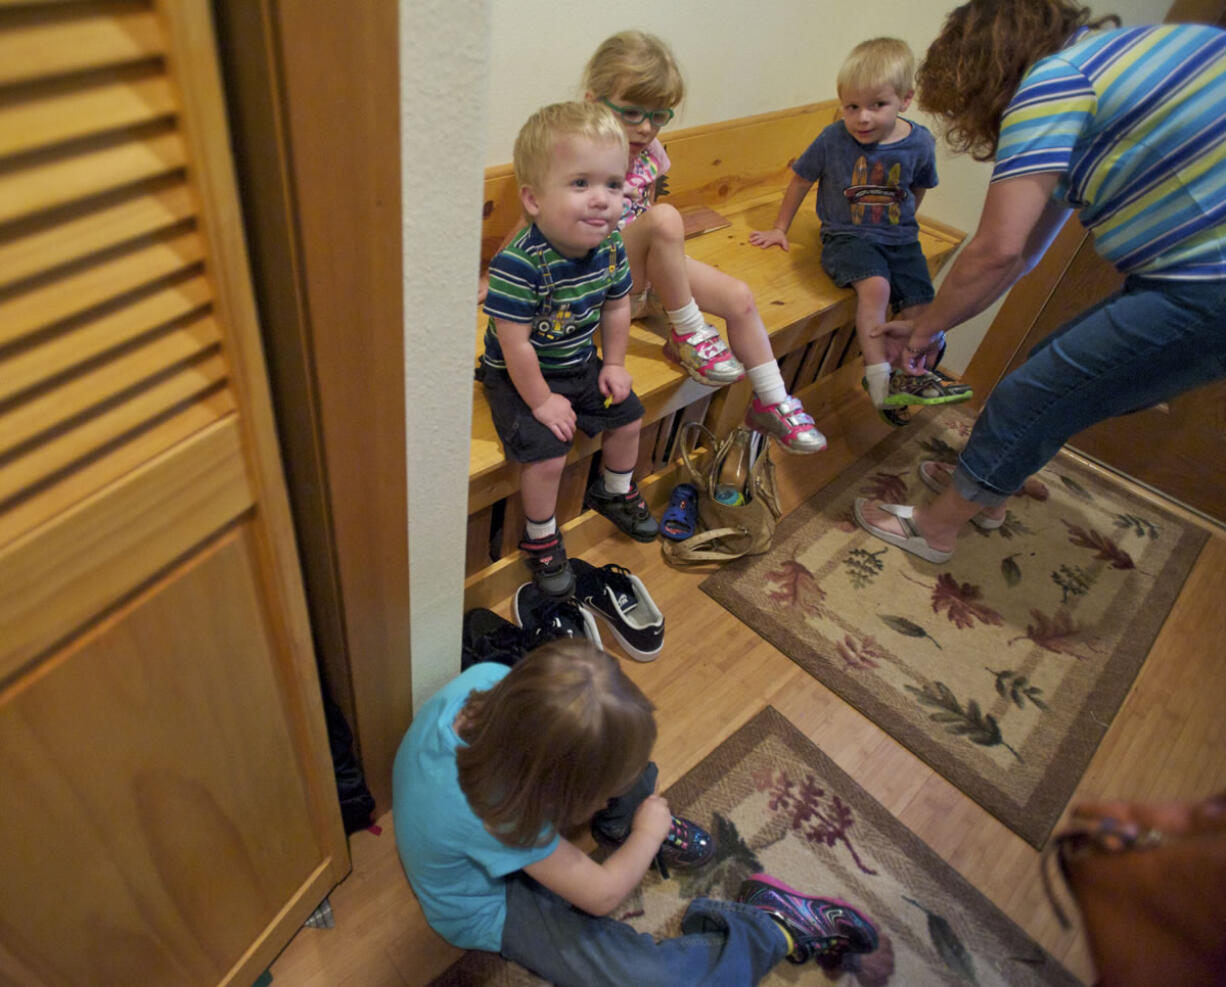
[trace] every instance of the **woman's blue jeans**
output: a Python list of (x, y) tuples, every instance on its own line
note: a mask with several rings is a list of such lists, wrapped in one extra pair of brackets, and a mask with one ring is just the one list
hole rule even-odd
[(1025, 363), (1001, 381), (988, 398), (952, 476), (955, 490), (967, 500), (987, 506), (998, 506), (1022, 486), (1025, 480), (1049, 461), (1071, 436), (1100, 420), (1143, 409), (1226, 375), (1226, 281), (1198, 282), (1157, 280), (1132, 276), (1118, 292), (1061, 327), (1034, 348)]

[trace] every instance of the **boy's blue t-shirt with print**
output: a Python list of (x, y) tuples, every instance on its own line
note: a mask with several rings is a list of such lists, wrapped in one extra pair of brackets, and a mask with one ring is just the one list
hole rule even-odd
[(505, 877), (552, 854), (560, 841), (555, 834), (543, 846), (520, 848), (506, 846), (487, 831), (482, 821), (473, 813), (459, 785), (456, 752), (462, 744), (452, 725), (471, 691), (491, 689), (509, 670), (505, 665), (489, 662), (473, 666), (439, 690), (417, 713), (396, 755), (393, 773), (393, 816), (397, 847), (407, 875), (429, 924), (450, 943), (460, 948), (499, 951), (506, 914)]
[(848, 234), (865, 238), (881, 244), (894, 245), (914, 242), (918, 236), (915, 199), (911, 187), (932, 188), (938, 184), (935, 160), (935, 140), (928, 128), (908, 120), (912, 131), (901, 140), (890, 143), (861, 144), (852, 137), (841, 120), (826, 127), (792, 166), (795, 173), (807, 181), (818, 182), (817, 212), (824, 234)]

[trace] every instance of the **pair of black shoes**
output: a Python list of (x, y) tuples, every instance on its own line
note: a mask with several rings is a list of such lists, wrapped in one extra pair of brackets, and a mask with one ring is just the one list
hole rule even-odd
[(599, 632), (591, 613), (580, 607), (573, 597), (556, 598), (542, 593), (534, 582), (520, 585), (513, 600), (513, 624), (487, 608), (475, 608), (465, 613), (462, 626), (462, 671), (482, 661), (497, 661), (511, 668), (528, 652), (549, 641), (562, 638), (588, 638), (598, 647), (602, 647)]

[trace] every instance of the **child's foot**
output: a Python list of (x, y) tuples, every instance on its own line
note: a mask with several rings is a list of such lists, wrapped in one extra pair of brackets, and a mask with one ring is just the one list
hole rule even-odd
[(575, 578), (568, 561), (560, 532), (555, 532), (540, 539), (529, 539), (526, 534), (518, 546), (526, 555), (525, 561), (532, 575), (534, 582), (543, 594), (552, 597), (565, 597), (572, 594), (575, 584)]
[[(952, 465), (934, 460), (924, 460), (919, 464), (918, 471), (920, 478), (924, 484), (937, 493), (943, 492), (950, 484), (954, 470)], [(1008, 508), (1002, 504), (995, 507), (985, 507), (978, 514), (971, 518), (971, 522), (984, 531), (996, 530), (1002, 526)]]
[[(694, 869), (707, 863), (716, 853), (716, 843), (710, 833), (692, 821), (681, 817), (673, 816), (669, 832), (662, 843), (657, 860), (661, 870), (661, 876), (667, 879), (669, 868)], [(628, 836), (629, 832), (619, 835), (608, 833), (594, 824), (592, 828), (592, 834), (598, 844), (611, 848), (619, 847)]]
[(692, 379), (710, 386), (723, 386), (741, 380), (745, 373), (743, 365), (733, 356), (715, 328), (708, 324), (686, 336), (677, 333), (675, 327), (670, 328), (670, 336), (662, 349), (668, 358), (681, 366)]
[(755, 396), (746, 414), (745, 423), (748, 427), (764, 434), (775, 437), (787, 453), (806, 454), (819, 452), (826, 448), (826, 438), (815, 426), (812, 417), (805, 412), (802, 405), (796, 398), (789, 396), (783, 401), (770, 405), (763, 405)]
[(794, 944), (787, 957), (792, 963), (804, 963), (811, 957), (817, 957), (819, 961), (835, 961), (845, 953), (870, 953), (878, 947), (878, 934), (872, 922), (850, 905), (839, 900), (804, 895), (775, 878), (763, 873), (753, 875), (742, 884), (736, 900), (767, 912), (784, 927)]
[(884, 401), (884, 407), (896, 408), (914, 405), (933, 406), (960, 403), (970, 400), (973, 396), (973, 389), (938, 372), (930, 371), (920, 375), (911, 375), (899, 370), (894, 370), (890, 377), (889, 392)]
[[(875, 404), (875, 408), (883, 421), (895, 428), (904, 427), (910, 423), (911, 419), (910, 411), (905, 407), (886, 407)], [(873, 395), (867, 378), (862, 378), (861, 385), (872, 400)]]
[(597, 478), (589, 487), (585, 495), (584, 506), (593, 509), (614, 523), (621, 531), (640, 542), (651, 542), (658, 533), (659, 527), (649, 510), (635, 483), (631, 483), (629, 492), (625, 494), (615, 494), (607, 492), (602, 478)]

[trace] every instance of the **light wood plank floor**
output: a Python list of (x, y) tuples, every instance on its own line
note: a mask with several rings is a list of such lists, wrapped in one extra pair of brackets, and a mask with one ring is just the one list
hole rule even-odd
[[(657, 706), (660, 731), (655, 757), (661, 769), (661, 788), (667, 787), (767, 704), (773, 705), (888, 809), (1040, 943), (1087, 983), (1094, 976), (1081, 931), (1062, 933), (1041, 891), (1037, 852), (871, 723), (697, 589), (703, 575), (672, 570), (661, 561), (658, 546), (608, 539), (584, 557), (595, 565), (616, 561), (642, 576), (668, 619), (664, 655), (653, 665), (624, 661), (624, 667)], [(1226, 788), (1226, 669), (1223, 665), (1226, 617), (1221, 584), (1226, 574), (1226, 533), (1206, 525), (1213, 534), (1184, 587), (1148, 659), (1083, 778), (1074, 801), (1098, 796), (1149, 799), (1195, 798)], [(380, 819), (381, 835), (362, 832), (350, 838), (354, 872), (330, 895), (337, 926), (332, 930), (302, 929), (272, 967), (275, 984), (290, 987), (386, 987), (425, 984), (460, 955), (428, 929), (400, 867), (389, 813)]]

